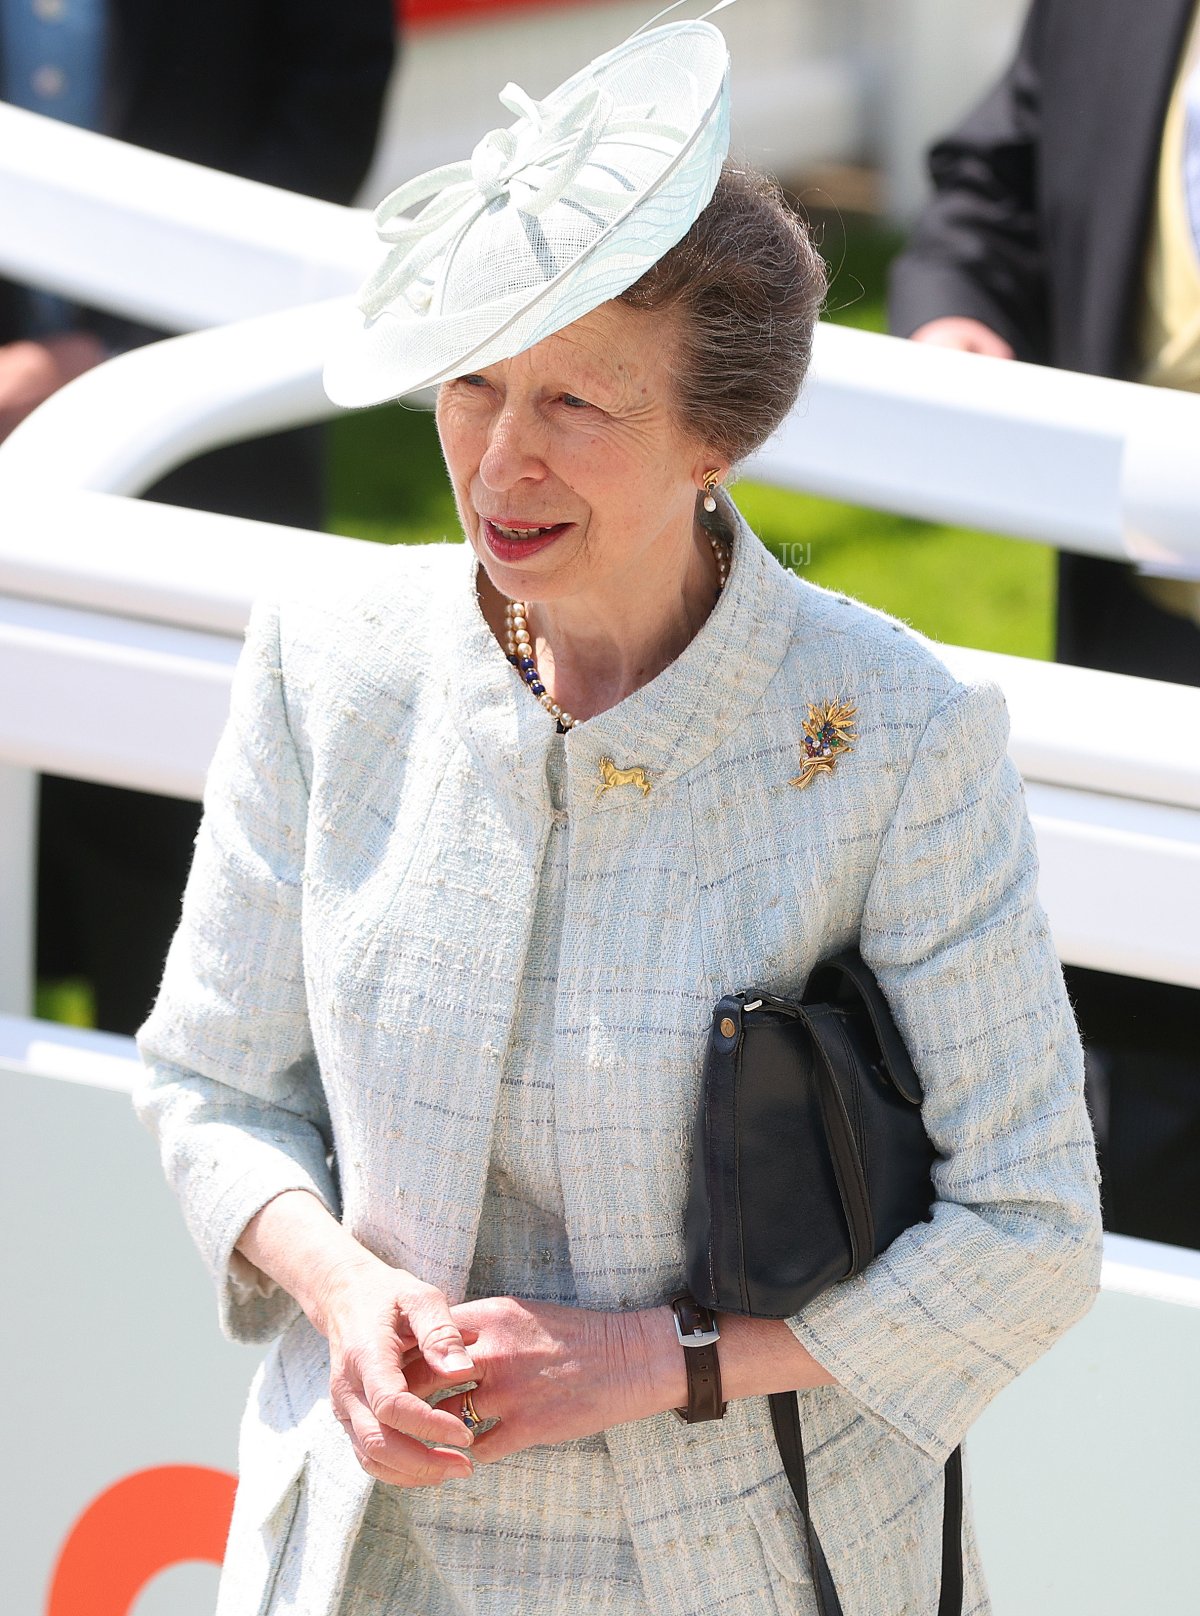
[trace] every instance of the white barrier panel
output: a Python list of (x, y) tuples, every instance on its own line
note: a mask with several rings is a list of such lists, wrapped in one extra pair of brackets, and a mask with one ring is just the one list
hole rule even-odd
[(384, 547), (359, 540), (100, 493), (71, 491), (50, 502), (36, 490), (16, 486), (4, 490), (5, 523), (0, 538), (0, 594), (241, 638), (254, 600), (296, 590), (327, 577), (347, 580), (378, 562)]
[(994, 1402), (978, 1423), (967, 1446), (983, 1559), (996, 1616), (1180, 1616), (1200, 1610), (1200, 1555), (1196, 1552), (1195, 1519), (1200, 1490), (1200, 1253), (1108, 1236), (1101, 1295), (1092, 1313)]
[[(5, 1611), (29, 1616), (211, 1616), (216, 1566), (172, 1563), (181, 1546), (194, 1558), (221, 1535), (232, 1487), (237, 1422), (258, 1353), (220, 1339), (210, 1285), (160, 1173), (155, 1149), (132, 1115), (127, 1092), (134, 1068), (130, 1041), (0, 1017), (0, 1084), (9, 1145), (0, 1182), (0, 1287), (9, 1307), (3, 1358), (6, 1501), (0, 1512)], [(1127, 1616), (1130, 1611), (1181, 1612), (1200, 1608), (1200, 1580), (1191, 1520), (1200, 1490), (1200, 1375), (1200, 1255), (1109, 1238), (1105, 1293), (1087, 1319), (995, 1402), (971, 1437), (968, 1460), (996, 1616)], [(55, 1602), (45, 1602), (58, 1567)]]
[[(70, 490), (53, 501), (19, 484), (5, 491), (6, 526), (0, 536), (0, 639), (6, 622), (34, 624), (37, 613), (4, 601), (4, 595), (240, 638), (254, 599), (319, 586), (324, 577), (345, 580), (386, 564), (387, 549), (356, 540), (169, 507), (83, 490)], [(1012, 721), (1011, 753), (1025, 778), (1095, 792), (1200, 809), (1200, 692), (1192, 688), (943, 644), (937, 651), (963, 680), (993, 679), (1004, 689)], [(0, 757), (6, 756), (5, 719), (0, 715)], [(96, 636), (109, 640), (116, 630), (99, 625)], [(87, 617), (79, 617), (79, 634), (86, 635)], [(1136, 734), (1134, 747), (1122, 739)]]
[(0, 758), (27, 768), (187, 798), (199, 798), (209, 761), (228, 710), (232, 675), (241, 640), (0, 596)]
[[(3, 1610), (13, 1616), (211, 1616), (217, 1566), (185, 1563), (151, 1578), (137, 1598), (138, 1579), (158, 1558), (165, 1567), (181, 1544), (175, 1526), (197, 1534), (181, 1541), (191, 1560), (222, 1539), (221, 1500), (231, 1495), (238, 1415), (259, 1353), (223, 1342), (208, 1282), (160, 1170), (152, 1142), (133, 1117), (128, 1095), (135, 1060), (129, 1040), (0, 1018), (0, 1084), (6, 1143), (0, 1198), (5, 1326), (0, 1347), (4, 1400), (3, 1484), (8, 1494), (0, 1511)], [(56, 1568), (62, 1568), (55, 1602), (47, 1603)]]
[(1039, 897), (1048, 914), (1058, 954), (1067, 963), (1200, 988), (1200, 812), (1137, 802), (1031, 782), (1025, 788), (1040, 859)]
[[(1013, 678), (1013, 756), (1023, 773), (1042, 866), (1040, 891), (1060, 954), (1070, 964), (1200, 987), (1196, 918), (1200, 905), (1200, 691), (1109, 675), (951, 649), (948, 658), (965, 677)], [(197, 797), (225, 714), (239, 640), (226, 636), (0, 595), (0, 761), (186, 797)], [(317, 540), (297, 565), (311, 583), (332, 560), (335, 572), (386, 564), (387, 552), (351, 541)], [(0, 982), (28, 978), (28, 936), (13, 924), (0, 938)], [(0, 858), (26, 869), (32, 860), (29, 830), (15, 823), (0, 830)], [(197, 588), (197, 612), (219, 619), (242, 616), (235, 597)], [(153, 573), (140, 584), (143, 606), (173, 598), (170, 577)], [(103, 595), (118, 587), (111, 572), (80, 577), (79, 592)], [(1111, 736), (1137, 732), (1145, 766), (1113, 749)], [(29, 1001), (9, 993), (0, 1006), (21, 1014)], [(171, 513), (192, 526), (207, 520), (196, 513)]]
[[(0, 960), (0, 1012), (23, 1013), (33, 1007), (34, 977), (33, 941), (36, 897), (36, 873), (35, 866), (37, 790), (36, 776), (27, 768), (0, 760)], [(4, 677), (0, 670), (0, 689)]]

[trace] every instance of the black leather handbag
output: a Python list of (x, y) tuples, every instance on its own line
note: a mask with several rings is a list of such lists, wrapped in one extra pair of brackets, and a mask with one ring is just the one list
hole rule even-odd
[[(696, 1300), (714, 1310), (772, 1319), (794, 1315), (826, 1288), (861, 1271), (905, 1229), (929, 1218), (934, 1195), (930, 1174), (936, 1155), (922, 1124), (920, 1082), (878, 983), (856, 950), (848, 950), (816, 966), (800, 1001), (751, 990), (724, 996), (714, 1008), (695, 1135), (685, 1230), (689, 1288)], [(842, 1616), (837, 1592), (811, 1518), (797, 1394), (784, 1392), (769, 1399), (773, 1427), (786, 1473), (804, 1519), (820, 1616)], [(940, 1616), (959, 1616), (963, 1601), (961, 1451), (957, 1448), (946, 1464)]]

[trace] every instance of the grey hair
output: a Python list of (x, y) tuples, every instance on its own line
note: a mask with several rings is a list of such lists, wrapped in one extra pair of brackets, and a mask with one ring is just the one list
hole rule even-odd
[(726, 161), (711, 200), (684, 237), (617, 300), (634, 309), (675, 315), (680, 348), (675, 376), (676, 408), (686, 432), (733, 465), (762, 446), (794, 407), (810, 363), (814, 328), (828, 289), (826, 269), (804, 222), (787, 206), (776, 183), (759, 172)]

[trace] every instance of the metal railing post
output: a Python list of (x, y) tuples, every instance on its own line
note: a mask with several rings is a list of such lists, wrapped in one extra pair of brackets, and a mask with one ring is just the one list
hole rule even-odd
[(0, 1014), (29, 1015), (33, 1013), (38, 777), (33, 770), (0, 762)]

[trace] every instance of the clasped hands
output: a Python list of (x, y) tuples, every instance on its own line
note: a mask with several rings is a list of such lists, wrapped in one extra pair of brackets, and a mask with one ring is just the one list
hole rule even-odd
[[(317, 1197), (305, 1189), (284, 1191), (266, 1203), (244, 1228), (236, 1248), (241, 1257), (291, 1294), (329, 1344), (331, 1405), (366, 1473), (396, 1486), (431, 1486), (470, 1475), (476, 1463), (498, 1460), (526, 1448), (574, 1440), (685, 1404), (687, 1376), (671, 1310), (663, 1306), (617, 1314), (498, 1296), (452, 1306), (441, 1291), (404, 1270), (391, 1267), (358, 1242)], [(725, 1397), (733, 1399), (834, 1383), (834, 1376), (809, 1355), (785, 1322), (722, 1315), (722, 1380)], [(477, 1415), (495, 1425), (473, 1437), (462, 1421), (462, 1390), (470, 1385)]]
[[(364, 1470), (375, 1479), (397, 1486), (425, 1486), (471, 1475), (475, 1464), (493, 1461), (530, 1446), (565, 1442), (668, 1409), (680, 1396), (683, 1368), (668, 1309), (613, 1314), (501, 1296), (452, 1306), (438, 1289), (373, 1259), (335, 1277), (321, 1311), (330, 1349), (332, 1406)], [(462, 1388), (474, 1384), (473, 1403), (482, 1419), (499, 1422), (472, 1438), (461, 1418)]]

